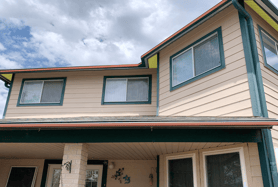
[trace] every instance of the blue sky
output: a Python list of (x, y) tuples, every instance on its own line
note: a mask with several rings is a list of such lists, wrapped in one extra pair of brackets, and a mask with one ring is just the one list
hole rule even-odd
[[(210, 1), (196, 0), (192, 1), (186, 0), (121, 0), (117, 1), (107, 0), (69, 0), (65, 1), (49, 0), (2, 0), (0, 4), (0, 69), (37, 68), (45, 67), (70, 66), (79, 66), (113, 64), (133, 64), (140, 63), (140, 56), (151, 48), (219, 2), (221, 0), (208, 0)], [(0, 82), (0, 116), (3, 112), (7, 93), (7, 89)], [(278, 0), (271, 0), (276, 6), (278, 5)]]

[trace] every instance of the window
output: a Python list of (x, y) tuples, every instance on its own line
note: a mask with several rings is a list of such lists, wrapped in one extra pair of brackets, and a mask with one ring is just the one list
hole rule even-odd
[(247, 182), (245, 165), (243, 153), (243, 148), (232, 148), (234, 149), (221, 150), (217, 151), (203, 152), (203, 161), (205, 165), (204, 169), (205, 177), (205, 187), (220, 187), (218, 186), (227, 187), (248, 187)]
[(65, 87), (66, 78), (56, 78), (54, 79), (23, 79), (20, 93), (18, 102), (18, 106), (27, 105), (62, 105), (63, 101), (63, 98)]
[(224, 59), (224, 55), (223, 44), (222, 39), (221, 28), (219, 28), (214, 31), (208, 34), (194, 43), (175, 54), (170, 57), (170, 74), (171, 78), (170, 83), (170, 90), (173, 90), (205, 76), (221, 69), (225, 67)]
[(168, 156), (166, 157), (167, 165), (167, 173), (168, 177), (167, 178), (167, 187), (195, 187), (197, 186), (196, 165), (196, 157), (195, 153), (191, 154), (173, 156)]
[(259, 27), (261, 39), (261, 44), (264, 57), (265, 66), (272, 70), (273, 71), (277, 73), (278, 73), (278, 42), (265, 31), (260, 27)]
[(104, 77), (104, 84), (103, 89), (104, 87), (103, 93), (102, 104), (150, 104), (151, 102), (151, 75), (147, 75), (149, 76), (143, 76), (115, 77)]
[(37, 168), (35, 167), (12, 167), (10, 173), (7, 183), (6, 187), (34, 187), (36, 175), (36, 172)]

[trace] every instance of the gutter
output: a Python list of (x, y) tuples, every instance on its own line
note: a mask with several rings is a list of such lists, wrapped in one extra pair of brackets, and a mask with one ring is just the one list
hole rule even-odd
[(13, 128), (21, 128), (19, 129), (26, 128), (84, 128), (88, 127), (97, 128), (103, 128), (124, 127), (132, 127), (130, 128), (139, 127), (177, 127), (175, 128), (185, 127), (200, 128), (198, 127), (221, 128), (225, 127), (230, 128), (272, 128), (272, 126), (277, 126), (278, 122), (276, 121), (250, 122), (252, 121), (248, 122), (121, 122), (117, 123), (113, 122), (79, 123), (25, 123), (27, 124), (22, 123), (18, 123), (0, 124), (0, 129)]
[[(268, 117), (268, 113), (266, 103), (260, 66), (259, 57), (257, 49), (255, 33), (253, 24), (253, 20), (251, 16), (244, 8), (244, 1), (241, 1), (242, 5), (236, 0), (232, 0), (232, 3), (239, 13), (240, 23), (241, 28), (243, 32), (242, 33), (246, 63), (248, 74), (248, 78), (252, 103), (253, 115), (256, 116)], [(278, 187), (278, 176), (273, 144), (272, 140), (271, 131), (268, 129), (262, 129), (262, 138), (264, 139), (263, 143), (259, 143), (258, 146), (260, 154), (261, 167), (262, 171), (264, 186), (274, 187)]]

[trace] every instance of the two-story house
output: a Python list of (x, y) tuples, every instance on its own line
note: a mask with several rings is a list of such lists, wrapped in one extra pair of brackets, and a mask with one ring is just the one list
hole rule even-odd
[(106, 66), (60, 67), (33, 69), (0, 70), (1, 78), (9, 89), (4, 115), (4, 119), (0, 121), (0, 186), (7, 187), (125, 187), (146, 187), (150, 186), (169, 187), (278, 187), (278, 177), (274, 150), (278, 148), (278, 9), (268, 0), (224, 0), (141, 56), (141, 64)]

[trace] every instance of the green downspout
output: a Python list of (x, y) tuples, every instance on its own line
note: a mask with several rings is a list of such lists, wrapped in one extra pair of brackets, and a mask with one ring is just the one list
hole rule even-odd
[(5, 83), (5, 86), (9, 89), (7, 97), (5, 106), (3, 116), (3, 120), (5, 117), (6, 113), (9, 101), (12, 89), (12, 87), (14, 79), (14, 73), (12, 76), (11, 82), (9, 86)]
[[(245, 55), (246, 59), (246, 63), (248, 74), (248, 78), (252, 103), (253, 115), (256, 116), (268, 117), (266, 102), (264, 91), (259, 59), (256, 42), (255, 32), (253, 24), (253, 20), (250, 14), (243, 7), (245, 1), (241, 1), (242, 6), (237, 0), (232, 0), (233, 5), (239, 12), (240, 21), (240, 25), (242, 30), (242, 35)], [(261, 167), (262, 171), (264, 186), (274, 187), (278, 187), (278, 176), (275, 157), (274, 150), (271, 133), (270, 129), (262, 129), (262, 135), (263, 141), (260, 143), (258, 143), (258, 147), (260, 156)]]

